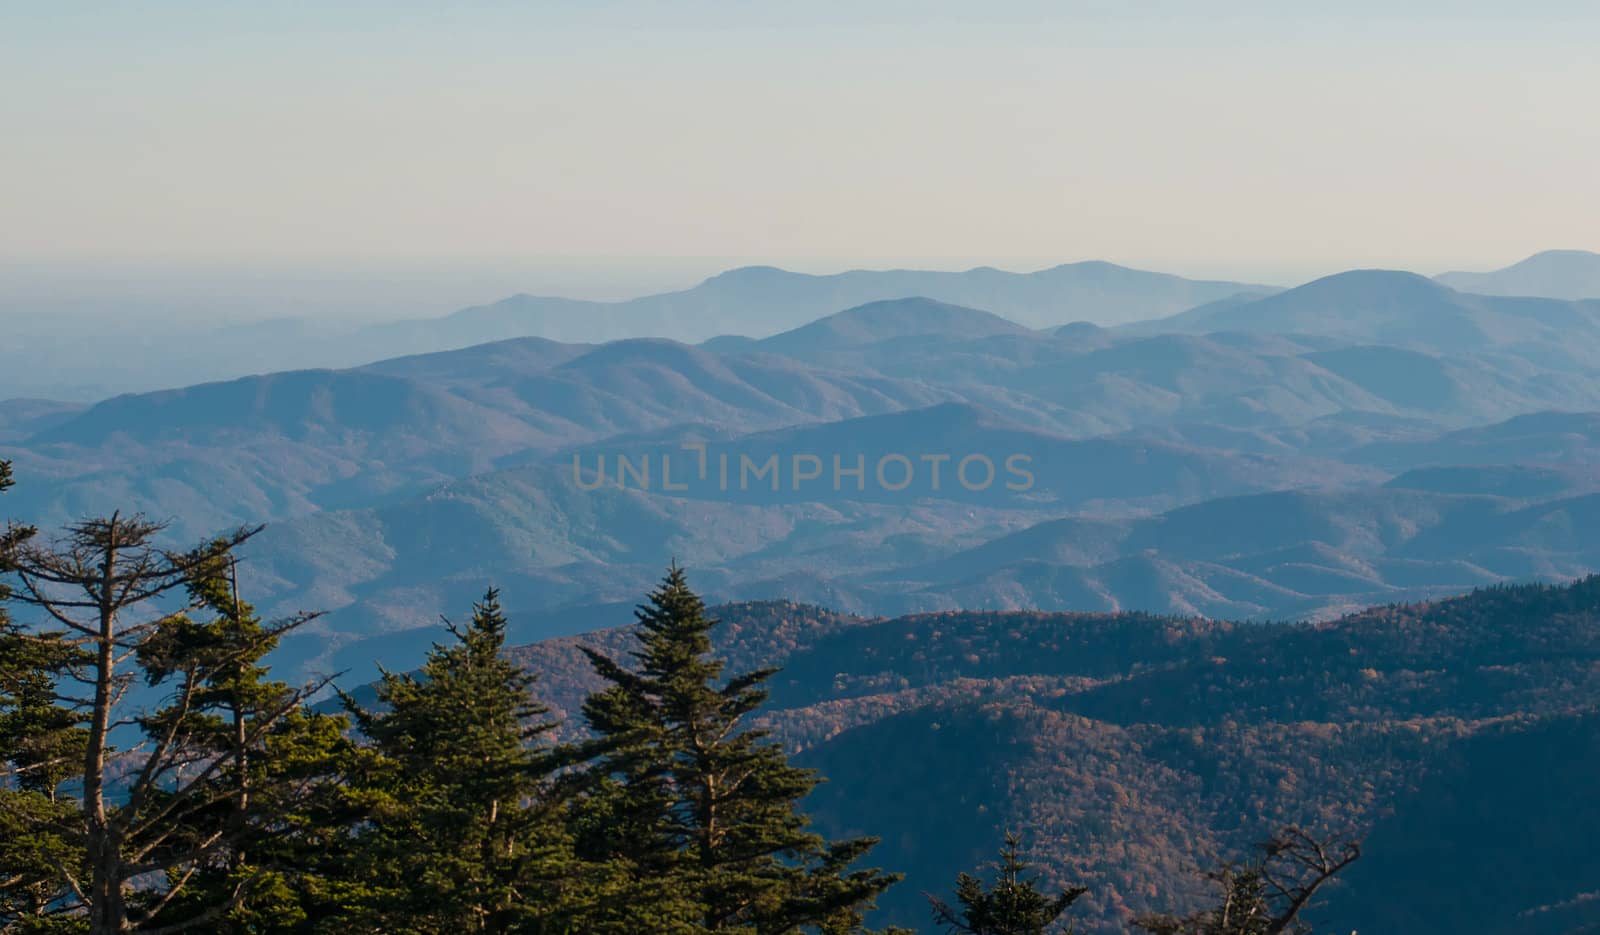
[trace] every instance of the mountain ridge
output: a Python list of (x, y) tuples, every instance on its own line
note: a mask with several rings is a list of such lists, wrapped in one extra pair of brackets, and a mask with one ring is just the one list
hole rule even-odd
[[(1416, 929), (1415, 891), (1446, 894), (1461, 874), (1495, 882), (1493, 892), (1450, 915), (1475, 932), (1531, 934), (1522, 912), (1576, 896), (1570, 875), (1559, 884), (1546, 871), (1563, 857), (1529, 854), (1527, 873), (1509, 856), (1531, 850), (1513, 835), (1485, 853), (1473, 833), (1490, 802), (1509, 811), (1494, 826), (1562, 824), (1560, 839), (1578, 847), (1600, 829), (1600, 811), (1570, 805), (1600, 760), (1594, 738), (1600, 695), (1592, 664), (1600, 650), (1600, 577), (1560, 585), (1513, 585), (1473, 590), (1429, 602), (1367, 607), (1320, 625), (1248, 624), (1144, 613), (950, 612), (871, 618), (785, 601), (718, 605), (714, 649), (737, 671), (776, 666), (770, 701), (757, 723), (830, 781), (814, 792), (807, 808), (827, 834), (879, 834), (877, 859), (911, 877), (883, 900), (879, 923), (924, 924), (924, 890), (935, 891), (989, 855), (1003, 830), (1018, 832), (1044, 885), (1088, 884), (1072, 918), (1085, 933), (1125, 931), (1128, 917), (1161, 901), (1167, 909), (1196, 905), (1209, 895), (1196, 866), (1236, 856), (1282, 824), (1368, 837), (1367, 856), (1311, 915), (1321, 930), (1408, 931)], [(509, 655), (539, 679), (540, 696), (577, 737), (575, 715), (585, 694), (600, 685), (578, 647), (615, 657), (628, 650), (631, 627), (619, 618), (616, 627), (517, 647)], [(1464, 850), (1447, 860), (1423, 859), (1440, 833)], [(1556, 771), (1518, 769), (1521, 763), (1566, 764)]]
[(1543, 250), (1509, 266), (1489, 272), (1451, 271), (1434, 276), (1435, 280), (1462, 291), (1501, 296), (1529, 296), (1571, 300), (1600, 298), (1600, 253), (1574, 249)]

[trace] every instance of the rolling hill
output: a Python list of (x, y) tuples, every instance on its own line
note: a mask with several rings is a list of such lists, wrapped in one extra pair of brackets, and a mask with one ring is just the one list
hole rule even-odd
[[(1126, 440), (1074, 440), (1017, 427), (969, 406), (947, 406), (749, 434), (709, 444), (705, 478), (695, 470), (697, 457), (672, 438), (631, 446), (605, 446), (460, 481), (371, 508), (323, 512), (270, 527), (247, 551), (246, 580), (277, 613), (314, 605), (334, 613), (284, 644), (297, 665), (325, 657), (325, 650), (424, 626), (453, 601), (493, 580), (510, 593), (538, 593), (547, 609), (623, 600), (651, 579), (659, 562), (673, 555), (706, 569), (705, 586), (716, 595), (841, 599), (847, 609), (872, 609), (888, 599), (887, 586), (860, 584), (855, 577), (921, 563), (1023, 527), (1034, 517), (1078, 509), (1126, 511), (1140, 505), (1169, 505), (1282, 484), (1289, 478), (1333, 480), (1343, 468), (1330, 463), (1250, 456)], [(886, 455), (904, 455), (915, 475), (905, 490), (886, 489), (877, 479), (877, 463)], [(974, 490), (962, 483), (959, 462), (967, 453), (992, 457), (993, 481)], [(1035, 483), (1024, 490), (1009, 489), (1005, 460), (1016, 453), (1029, 457)], [(723, 483), (719, 464), (725, 454), (732, 465), (777, 463), (759, 478), (736, 465)], [(833, 484), (833, 455), (846, 467), (862, 462), (862, 477)], [(817, 477), (797, 480), (796, 455), (814, 457)], [(945, 457), (937, 488), (924, 453)], [(635, 469), (619, 482), (618, 455), (627, 456)], [(611, 459), (602, 485), (592, 474), (602, 456)], [(671, 483), (684, 489), (664, 489), (663, 457), (671, 458)], [(974, 487), (988, 475), (975, 466), (965, 472)], [(884, 475), (898, 486), (900, 465)], [(637, 469), (648, 462), (649, 488)], [(931, 594), (911, 598), (937, 604)]]
[[(472, 478), (374, 508), (326, 512), (270, 528), (251, 549), (246, 578), (279, 613), (312, 605), (333, 611), (314, 631), (285, 643), (296, 665), (326, 664), (329, 651), (361, 668), (361, 646), (394, 645), (491, 582), (574, 621), (580, 608), (627, 601), (669, 556), (695, 565), (705, 591), (719, 600), (798, 599), (873, 615), (950, 609), (1142, 611), (1240, 619), (1328, 619), (1369, 604), (1431, 598), (1479, 585), (1532, 578), (1567, 579), (1600, 568), (1600, 480), (1581, 472), (1532, 470), (1500, 465), (1419, 469), (1388, 480), (1315, 459), (1268, 458), (1125, 439), (1070, 440), (1018, 427), (967, 406), (944, 407), (741, 435), (669, 432), (630, 444), (575, 449), (556, 459)], [(1026, 490), (1006, 490), (1002, 473), (988, 489), (968, 490), (948, 474), (937, 491), (926, 474), (906, 490), (884, 490), (873, 467), (886, 453), (904, 453), (921, 470), (920, 447), (928, 438), (960, 451), (1027, 453), (1035, 483)], [(865, 467), (834, 487), (831, 464), (817, 454), (839, 453), (842, 466)], [(794, 454), (813, 456), (812, 477), (794, 479)], [(705, 444), (706, 475), (698, 473), (699, 453), (679, 446), (683, 437)], [(771, 474), (731, 466), (724, 481), (718, 463), (760, 465), (772, 458)], [(593, 474), (602, 457), (610, 458), (604, 483)], [(619, 482), (618, 456), (629, 459), (627, 479)]]
[(176, 519), (175, 535), (201, 536), (231, 524), (285, 519), (325, 509), (373, 504), (606, 436), (661, 429), (692, 414), (743, 430), (926, 406), (955, 396), (924, 384), (830, 372), (778, 357), (732, 360), (672, 342), (640, 340), (592, 348), (544, 345), (487, 346), (349, 371), (295, 371), (111, 399), (79, 411), (69, 406), (40, 421), (21, 421), (36, 408), (21, 409), (18, 424), (40, 429), (0, 446), (0, 457), (12, 458), (28, 482), (19, 489), (12, 508), (31, 521), (49, 526), (82, 514), (124, 508)]

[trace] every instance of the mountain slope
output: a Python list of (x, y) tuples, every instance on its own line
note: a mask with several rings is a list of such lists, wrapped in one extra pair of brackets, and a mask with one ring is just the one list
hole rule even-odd
[[(314, 605), (332, 612), (315, 629), (284, 641), (299, 665), (333, 644), (353, 645), (391, 631), (423, 627), (454, 600), (493, 582), (512, 592), (539, 594), (546, 609), (628, 599), (671, 556), (705, 569), (702, 586), (715, 596), (838, 600), (845, 610), (901, 607), (893, 584), (858, 581), (858, 577), (923, 563), (1017, 530), (1039, 517), (1078, 508), (1126, 512), (1139, 506), (1159, 507), (1280, 484), (1288, 478), (1336, 480), (1341, 468), (1323, 462), (1247, 456), (1124, 439), (1075, 440), (1022, 428), (969, 406), (944, 406), (711, 439), (703, 432), (657, 434), (634, 444), (608, 442), (453, 483), (373, 508), (324, 513), (273, 526), (250, 547), (246, 574), (264, 605), (279, 611)], [(1014, 455), (1029, 458), (1013, 467), (1033, 473), (1027, 489), (1009, 488), (1025, 479), (1006, 461)], [(699, 473), (699, 453), (681, 446), (690, 439), (705, 443), (705, 475)], [(914, 594), (926, 606), (948, 606), (949, 595)], [(1121, 607), (1138, 603), (1130, 589)]]
[(1138, 329), (1200, 333), (1232, 330), (1328, 336), (1350, 342), (1422, 347), (1435, 352), (1495, 351), (1519, 354), (1549, 366), (1571, 369), (1594, 363), (1600, 353), (1592, 348), (1600, 339), (1600, 300), (1573, 302), (1541, 298), (1483, 296), (1461, 292), (1413, 273), (1381, 270), (1358, 270), (1333, 275), (1256, 301), (1203, 306), (1158, 322), (1144, 323)]
[(358, 371), (295, 371), (147, 394), (120, 396), (93, 406), (69, 420), (30, 437), (38, 445), (70, 444), (96, 446), (116, 437), (146, 443), (161, 441), (199, 443), (256, 435), (274, 435), (296, 440), (349, 434), (426, 436), (429, 442), (442, 445), (459, 444), (466, 437), (482, 437), (485, 429), (511, 432), (514, 421), (432, 386), (394, 377)]
[(1356, 449), (1349, 454), (1352, 460), (1396, 470), (1416, 467), (1446, 465), (1500, 465), (1519, 464), (1564, 465), (1580, 468), (1600, 464), (1600, 412), (1529, 412), (1498, 423), (1454, 431), (1431, 439), (1377, 442)]
[(25, 481), (11, 502), (20, 517), (47, 526), (88, 513), (127, 508), (179, 520), (175, 536), (208, 535), (227, 525), (289, 518), (323, 509), (375, 503), (605, 437), (649, 432), (692, 419), (714, 421), (731, 432), (913, 409), (957, 397), (930, 385), (870, 375), (852, 376), (773, 356), (730, 359), (669, 341), (639, 340), (594, 347), (563, 345), (531, 339), (390, 361), (349, 371), (295, 371), (114, 398), (79, 411), (70, 407), (34, 417), (34, 407), (18, 406), (14, 424), (36, 430), (5, 443), (0, 453), (15, 460)]
[(1447, 272), (1434, 277), (1438, 282), (1464, 292), (1503, 296), (1531, 296), (1571, 300), (1600, 297), (1600, 253), (1581, 250), (1550, 250), (1535, 254), (1510, 266), (1490, 272)]
[(1241, 618), (1327, 618), (1361, 605), (1434, 596), (1482, 584), (1532, 577), (1567, 578), (1600, 568), (1600, 537), (1589, 532), (1597, 517), (1593, 484), (1542, 483), (1530, 494), (1485, 495), (1480, 489), (1491, 481), (1455, 479), (1469, 490), (1429, 490), (1414, 479), (1377, 488), (1285, 491), (1211, 500), (1153, 516), (1122, 519), (1076, 517), (1043, 522), (924, 564), (913, 564), (848, 582), (858, 601), (890, 611), (920, 608), (1139, 610)]
[[(1367, 836), (1366, 856), (1311, 914), (1320, 931), (1420, 931), (1412, 912), (1435, 908), (1459, 930), (1516, 933), (1581, 931), (1593, 867), (1588, 846), (1600, 823), (1583, 790), (1596, 758), (1594, 713), (1600, 702), (1600, 578), (1565, 586), (1496, 588), (1429, 604), (1373, 608), (1324, 625), (1244, 625), (1138, 614), (938, 613), (872, 621), (785, 602), (720, 606), (717, 645), (737, 670), (780, 665), (761, 723), (828, 779), (807, 805), (825, 833), (881, 835), (874, 859), (910, 877), (885, 898), (879, 922), (926, 926), (924, 890), (943, 891), (958, 872), (985, 861), (1004, 830), (1019, 832), (1045, 884), (1084, 883), (1091, 889), (1073, 915), (1084, 932), (1124, 932), (1129, 915), (1147, 908), (1184, 909), (1206, 897), (1198, 867), (1235, 856), (1282, 823)], [(521, 647), (512, 656), (539, 676), (542, 696), (568, 718), (598, 683), (576, 648), (585, 644), (615, 655), (628, 650), (626, 629), (615, 629)], [(1465, 880), (1487, 888), (1480, 895), (1455, 896)], [(1443, 910), (1418, 894), (1435, 894), (1450, 906)]]

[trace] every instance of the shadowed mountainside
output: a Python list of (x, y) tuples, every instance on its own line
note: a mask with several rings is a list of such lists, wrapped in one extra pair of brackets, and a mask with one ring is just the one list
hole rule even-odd
[[(827, 833), (873, 833), (885, 838), (874, 858), (911, 876), (884, 901), (884, 921), (926, 925), (922, 890), (942, 888), (957, 870), (980, 864), (1005, 828), (1020, 832), (1047, 882), (1089, 884), (1083, 907), (1087, 931), (1117, 931), (1132, 911), (1202, 898), (1195, 862), (1235, 855), (1283, 822), (1370, 834), (1365, 859), (1313, 918), (1327, 930), (1411, 931), (1431, 903), (1416, 894), (1454, 892), (1463, 877), (1493, 882), (1493, 895), (1447, 899), (1450, 916), (1475, 932), (1578, 932), (1586, 903), (1572, 864), (1552, 869), (1600, 829), (1600, 812), (1553, 806), (1587, 800), (1600, 690), (1600, 578), (1569, 586), (1496, 588), (1434, 603), (1373, 608), (1324, 625), (1245, 625), (1136, 614), (945, 613), (890, 619), (851, 618), (788, 602), (719, 606), (718, 646), (735, 669), (781, 665), (762, 723), (831, 780), (814, 793), (810, 808)], [(576, 647), (625, 652), (626, 630), (609, 630), (513, 650), (570, 731), (582, 697), (597, 685)], [(1479, 850), (1476, 828), (1550, 827), (1549, 850), (1519, 834), (1498, 834), (1493, 851)], [(1513, 769), (1511, 763), (1550, 763), (1551, 769)]]

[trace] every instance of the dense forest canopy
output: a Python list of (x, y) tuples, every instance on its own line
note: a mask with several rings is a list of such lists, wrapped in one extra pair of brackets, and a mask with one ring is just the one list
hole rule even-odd
[[(1581, 848), (1595, 816), (1568, 808), (1594, 773), (1600, 581), (1491, 588), (1432, 604), (1383, 606), (1322, 625), (1242, 624), (1138, 614), (944, 613), (890, 619), (853, 617), (786, 601), (706, 607), (675, 565), (638, 608), (633, 625), (521, 647), (507, 646), (508, 612), (492, 589), (461, 623), (447, 622), (422, 668), (312, 704), (323, 682), (291, 686), (270, 677), (275, 641), (313, 618), (264, 621), (239, 592), (233, 552), (254, 528), (173, 551), (157, 525), (122, 514), (75, 524), (53, 536), (8, 525), (0, 638), (0, 932), (863, 932), (871, 931), (1224, 933), (1418, 930), (1422, 917), (1485, 932), (1577, 931), (1591, 922), (1586, 858), (1565, 858), (1561, 873), (1508, 870), (1438, 830), (1490, 813), (1501, 836), (1534, 826), (1556, 850)], [(1407, 893), (1444, 892), (1497, 872), (1503, 896), (1423, 908)], [(1496, 771), (1506, 751), (1549, 767), (1529, 776)], [(1421, 860), (1431, 835), (1453, 855)]]

